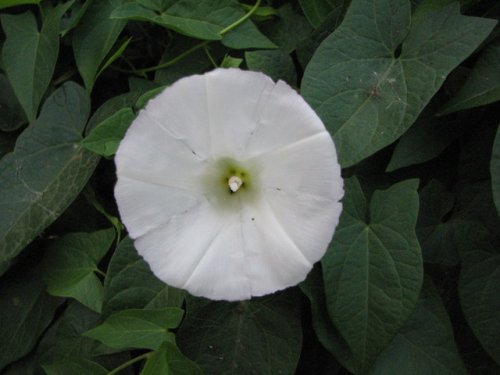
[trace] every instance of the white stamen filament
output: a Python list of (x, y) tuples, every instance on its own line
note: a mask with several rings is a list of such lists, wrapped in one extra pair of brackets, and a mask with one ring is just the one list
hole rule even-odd
[(228, 181), (228, 185), (230, 189), (233, 193), (237, 191), (242, 186), (243, 182), (238, 176), (231, 176)]

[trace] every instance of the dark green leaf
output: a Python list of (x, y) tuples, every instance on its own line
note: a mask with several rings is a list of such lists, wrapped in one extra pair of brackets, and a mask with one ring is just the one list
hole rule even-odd
[(494, 142), (490, 165), (491, 179), (492, 189), (493, 193), (493, 197), (497, 210), (500, 215), (500, 126), (499, 126)]
[(6, 262), (14, 257), (36, 236), (62, 213), (78, 195), (95, 168), (97, 157), (79, 145), (89, 110), (89, 100), (84, 91), (74, 83), (69, 82), (56, 91), (46, 102), (42, 109), (40, 117), (19, 136), (14, 152), (4, 157), (0, 162), (0, 209), (3, 213), (0, 217), (0, 264)]
[(183, 375), (199, 375), (203, 374), (200, 368), (193, 362), (183, 355), (175, 344), (168, 342), (163, 344), (161, 349), (153, 353), (149, 356), (141, 373), (141, 375), (173, 374)]
[(54, 361), (66, 361), (72, 358), (78, 357), (86, 359), (90, 359), (95, 356), (102, 344), (96, 341), (82, 335), (86, 331), (97, 325), (101, 319), (100, 315), (77, 302), (73, 301), (64, 312), (56, 329), (55, 340), (53, 347), (54, 351)]
[(137, 253), (131, 239), (128, 237), (122, 240), (114, 253), (110, 263), (105, 281), (104, 306), (103, 312), (105, 316), (120, 310), (134, 308), (151, 308), (180, 307), (184, 300), (184, 292), (166, 285), (154, 276), (150, 270), (148, 265)]
[(245, 52), (245, 58), (247, 65), (250, 70), (262, 72), (274, 79), (276, 81), (281, 79), (287, 82), (292, 86), (296, 86), (297, 82), (297, 77), (295, 67), (291, 57), (280, 50), (260, 50), (256, 51), (249, 51)]
[(164, 342), (173, 341), (174, 336), (168, 329), (176, 328), (182, 320), (184, 311), (178, 308), (166, 308), (162, 309), (151, 309), (147, 310), (133, 309), (120, 311), (110, 316), (99, 326), (86, 332), (85, 336), (98, 340), (108, 346), (119, 349), (138, 348), (158, 350)]
[(500, 100), (500, 43), (498, 42), (488, 47), (481, 55), (464, 85), (461, 89), (444, 107), (439, 114), (446, 114), (495, 102)]
[(36, 272), (28, 269), (29, 274), (21, 272), (4, 277), (0, 286), (0, 298), (2, 302), (0, 310), (0, 352), (0, 370), (13, 361), (25, 355), (32, 350), (41, 335), (52, 320), (56, 310), (62, 301), (46, 294), (44, 285)]
[(121, 0), (100, 0), (98, 1), (93, 1), (87, 10), (78, 26), (76, 28), (73, 37), (73, 50), (77, 66), (85, 84), (87, 91), (91, 91), (98, 74), (101, 70), (103, 62), (118, 38), (126, 23), (126, 21), (110, 19), (110, 15), (115, 8), (121, 4)]
[(38, 30), (37, 21), (32, 13), (28, 12), (18, 15), (5, 14), (0, 16), (1, 23), (6, 35), (6, 39), (2, 51), (2, 56), (8, 78), (16, 95), (30, 122), (34, 121), (37, 115), (39, 105), (52, 77), (59, 50), (59, 24), (61, 15), (57, 9), (47, 9), (46, 16), (43, 20), (42, 29)]
[(14, 6), (18, 5), (27, 4), (39, 4), (41, 0), (2, 0), (0, 3), (0, 9)]
[(82, 146), (94, 152), (99, 155), (108, 157), (114, 155), (122, 139), (131, 123), (135, 117), (135, 113), (129, 108), (123, 108), (96, 126), (82, 142)]
[(6, 76), (0, 73), (0, 110), (1, 108), (0, 117), (0, 130), (5, 131), (14, 131), (27, 122), (25, 115)]
[(188, 75), (203, 73), (208, 70), (210, 70), (213, 66), (205, 51), (200, 47), (179, 61), (177, 59), (192, 48), (196, 48), (197, 45), (193, 39), (180, 36), (174, 39), (170, 48), (166, 49), (161, 59), (160, 64), (166, 63), (170, 63), (171, 65), (157, 71), (155, 75), (155, 82), (161, 85), (169, 85), (181, 78)]
[(470, 232), (473, 234), (465, 238), (460, 247), (460, 254), (463, 260), (459, 283), (459, 292), (461, 305), (466, 319), (482, 346), (495, 361), (500, 365), (500, 343), (498, 339), (500, 335), (500, 295), (497, 290), (500, 283), (500, 238), (479, 228)]
[(322, 43), (306, 68), (302, 84), (302, 93), (323, 120), (334, 137), (341, 164), (345, 167), (353, 165), (396, 140), (408, 129), (451, 71), (479, 45), (497, 24), (494, 20), (460, 16), (458, 3), (448, 6), (426, 15), (414, 23), (410, 23), (410, 3), (406, 0), (353, 0), (341, 26)]
[(456, 347), (451, 323), (437, 291), (430, 280), (426, 280), (421, 294), (414, 311), (406, 323), (388, 347), (383, 351), (370, 371), (370, 375), (417, 375), (428, 374), (451, 375), (467, 375), (466, 371)]
[(326, 299), (330, 316), (352, 351), (357, 372), (363, 373), (370, 367), (378, 355), (390, 342), (412, 312), (418, 297), (422, 281), (422, 262), (419, 245), (415, 232), (418, 209), (417, 181), (413, 180), (397, 183), (386, 190), (374, 192), (369, 205), (356, 178), (345, 180), (346, 195), (343, 202), (343, 211), (331, 245), (322, 261)]
[(76, 357), (64, 361), (60, 361), (49, 365), (44, 365), (43, 368), (47, 375), (67, 375), (71, 374), (86, 375), (105, 375), (109, 373), (105, 368), (94, 362), (81, 358)]
[(294, 374), (300, 353), (302, 337), (298, 302), (293, 293), (284, 293), (237, 303), (217, 302), (192, 298), (188, 302), (186, 319), (178, 333), (178, 341), (180, 349), (191, 358), (208, 374), (218, 373), (231, 374)]
[(288, 54), (294, 51), (302, 41), (308, 37), (312, 30), (312, 29), (304, 16), (295, 12), (290, 4), (286, 4), (278, 10), (278, 14), (279, 18), (276, 22), (268, 23), (264, 30), (272, 41), (279, 47), (279, 49)]
[(300, 5), (302, 8), (305, 15), (310, 23), (314, 28), (318, 28), (326, 19), (331, 12), (337, 7), (339, 3), (345, 3), (347, 0), (299, 0)]
[(460, 259), (457, 250), (457, 240), (460, 241), (460, 233), (468, 226), (468, 222), (455, 217), (447, 219), (452, 211), (455, 204), (455, 197), (444, 185), (437, 180), (431, 180), (420, 192), (419, 196), (420, 200), (420, 210), (417, 225), (417, 233), (421, 247), (424, 261), (430, 263), (436, 263), (448, 266), (453, 266), (458, 264)]
[(463, 133), (466, 123), (461, 124), (449, 118), (440, 118), (435, 115), (436, 105), (431, 104), (426, 107), (416, 121), (400, 139), (395, 147), (390, 161), (386, 169), (389, 172), (402, 168), (428, 161), (436, 157)]
[(44, 280), (47, 285), (47, 289), (50, 294), (57, 296), (74, 298), (86, 306), (97, 312), (101, 312), (103, 296), (103, 286), (95, 273), (100, 272), (97, 265), (109, 249), (115, 238), (115, 229), (109, 229), (90, 233), (70, 233), (54, 241), (50, 246), (44, 262)]
[(318, 263), (314, 268), (303, 283), (300, 284), (300, 288), (308, 298), (310, 302), (312, 313), (312, 324), (319, 341), (342, 365), (350, 371), (354, 373), (354, 367), (352, 353), (330, 318), (327, 309), (324, 284), (322, 274), (321, 267)]

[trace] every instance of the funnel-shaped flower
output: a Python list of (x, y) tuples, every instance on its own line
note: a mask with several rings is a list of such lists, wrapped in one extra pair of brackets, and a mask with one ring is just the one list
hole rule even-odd
[(185, 289), (194, 295), (215, 299), (241, 300), (270, 293), (296, 284), (303, 280), (315, 262), (322, 257), (332, 237), (340, 215), (343, 186), (333, 141), (316, 114), (296, 92), (282, 81), (275, 83), (264, 74), (234, 69), (218, 69), (207, 74), (191, 76), (178, 81), (149, 102), (130, 127), (116, 154), (117, 182), (115, 193), (121, 216), (138, 251), (149, 264), (154, 274), (169, 285)]

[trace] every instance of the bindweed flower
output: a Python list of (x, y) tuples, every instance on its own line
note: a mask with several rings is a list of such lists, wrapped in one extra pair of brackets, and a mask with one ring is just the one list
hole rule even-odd
[(282, 81), (276, 83), (264, 74), (236, 69), (218, 69), (206, 74), (187, 77), (179, 80), (149, 102), (131, 125), (116, 154), (117, 182), (115, 193), (121, 217), (139, 252), (159, 279), (172, 286), (185, 289), (194, 295), (212, 299), (241, 300), (274, 292), (301, 282), (325, 252), (339, 219), (343, 186), (333, 141), (318, 116), (292, 88)]

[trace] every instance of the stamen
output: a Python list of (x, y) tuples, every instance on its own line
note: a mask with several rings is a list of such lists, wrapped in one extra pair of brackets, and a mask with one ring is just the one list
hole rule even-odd
[(228, 181), (228, 185), (230, 189), (233, 193), (239, 190), (240, 187), (242, 186), (243, 182), (240, 177), (236, 176), (231, 176)]

